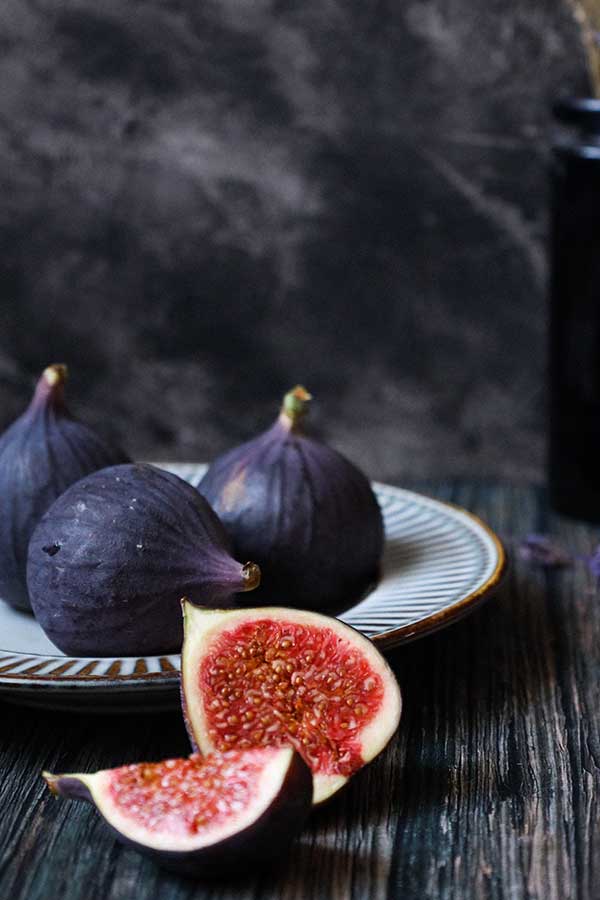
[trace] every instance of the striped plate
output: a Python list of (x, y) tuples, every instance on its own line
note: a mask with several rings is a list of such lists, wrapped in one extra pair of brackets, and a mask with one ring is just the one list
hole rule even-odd
[[(373, 485), (384, 515), (386, 538), (381, 580), (372, 592), (340, 618), (373, 639), (383, 650), (439, 630), (472, 610), (498, 584), (505, 567), (505, 553), (499, 540), (483, 522), (464, 510), (387, 484)], [(179, 658), (178, 654), (137, 658), (67, 658), (50, 643), (33, 618), (0, 603), (0, 695), (7, 700), (58, 709), (83, 709), (97, 712), (161, 710), (178, 703)], [(205, 466), (160, 464), (195, 483)]]

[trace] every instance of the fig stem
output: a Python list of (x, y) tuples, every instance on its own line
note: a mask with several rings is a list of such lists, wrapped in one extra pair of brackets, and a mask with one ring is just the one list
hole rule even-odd
[(261, 571), (259, 566), (252, 562), (246, 562), (242, 569), (242, 577), (244, 581), (244, 586), (241, 591), (245, 592), (253, 590), (259, 586), (261, 579)]
[(312, 396), (303, 386), (297, 385), (284, 396), (281, 413), (290, 420), (292, 428), (295, 427), (308, 411), (308, 407)]
[(42, 775), (49, 789), (54, 796), (59, 796), (59, 792), (57, 787), (57, 783), (59, 779), (59, 777), (47, 771), (43, 771)]
[(37, 383), (31, 406), (35, 409), (42, 407), (52, 406), (56, 409), (64, 409), (64, 387), (67, 377), (67, 366), (63, 364), (52, 364), (44, 369)]
[(42, 374), (43, 377), (50, 387), (54, 387), (60, 384), (61, 385), (65, 383), (67, 378), (68, 370), (66, 364), (52, 364), (46, 368)]

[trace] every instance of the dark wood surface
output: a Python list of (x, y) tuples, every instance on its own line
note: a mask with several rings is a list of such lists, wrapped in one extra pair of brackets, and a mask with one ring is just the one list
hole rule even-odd
[[(600, 789), (600, 607), (597, 586), (584, 561), (560, 572), (534, 568), (511, 555), (511, 567), (501, 591), (471, 616), (443, 632), (396, 651), (390, 658), (404, 690), (405, 710), (399, 733), (388, 749), (325, 808), (316, 812), (290, 855), (267, 872), (236, 882), (203, 883), (174, 877), (112, 840), (92, 807), (53, 799), (41, 783), (40, 770), (93, 770), (126, 762), (186, 753), (189, 747), (177, 713), (153, 716), (72, 716), (1, 705), (0, 852), (0, 899), (5, 900), (250, 900), (344, 900), (485, 898), (559, 900), (600, 898), (598, 797)], [(551, 531), (581, 557), (593, 551), (600, 531), (550, 515), (541, 490), (464, 484), (427, 484), (428, 492), (463, 505), (484, 517), (504, 538), (510, 550), (529, 531)]]

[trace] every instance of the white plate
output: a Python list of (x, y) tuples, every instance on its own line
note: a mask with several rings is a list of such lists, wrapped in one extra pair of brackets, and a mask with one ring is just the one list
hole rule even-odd
[[(500, 581), (507, 561), (500, 540), (482, 521), (464, 510), (387, 484), (373, 485), (383, 512), (385, 527), (385, 545), (381, 580), (371, 594), (339, 617), (373, 639), (383, 650), (441, 629), (475, 608)], [(68, 658), (54, 647), (31, 616), (16, 612), (0, 601), (0, 696), (6, 700), (59, 709), (79, 709), (91, 712), (141, 711), (169, 709), (178, 703), (179, 659), (178, 654), (135, 658)], [(196, 484), (206, 466), (200, 465), (159, 464)]]

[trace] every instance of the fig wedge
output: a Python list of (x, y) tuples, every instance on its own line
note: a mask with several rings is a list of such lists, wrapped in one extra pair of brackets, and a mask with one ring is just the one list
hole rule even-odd
[(311, 808), (312, 781), (309, 769), (297, 753), (289, 746), (255, 748), (245, 752), (234, 750), (202, 757), (196, 754), (184, 759), (171, 759), (156, 763), (135, 764), (89, 774), (42, 774), (53, 794), (92, 802), (118, 839), (152, 858), (162, 866), (189, 875), (235, 874), (248, 867), (278, 856), (301, 830)]
[(182, 695), (184, 714), (193, 746), (203, 753), (231, 748), (243, 750), (255, 746), (279, 746), (291, 743), (305, 759), (313, 774), (313, 803), (321, 803), (342, 787), (351, 775), (371, 760), (385, 747), (397, 728), (401, 713), (401, 693), (393, 672), (373, 643), (354, 629), (336, 619), (310, 611), (273, 607), (231, 610), (201, 609), (184, 600), (184, 643), (182, 653)]

